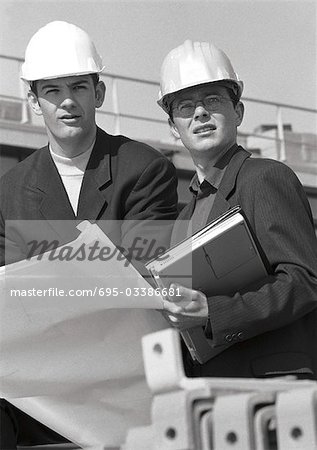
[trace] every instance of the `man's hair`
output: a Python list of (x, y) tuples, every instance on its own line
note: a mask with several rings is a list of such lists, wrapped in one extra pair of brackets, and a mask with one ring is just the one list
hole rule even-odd
[[(38, 95), (38, 93), (36, 83), (40, 80), (30, 81), (30, 89), (37, 97)], [(91, 74), (89, 74), (92, 78), (94, 86), (95, 89), (99, 81), (99, 74), (93, 73)]]

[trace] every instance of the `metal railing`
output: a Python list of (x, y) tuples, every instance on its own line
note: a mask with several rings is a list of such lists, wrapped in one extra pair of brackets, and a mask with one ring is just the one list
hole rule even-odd
[[(300, 133), (294, 134), (286, 133), (283, 121), (282, 111), (287, 109), (296, 112), (312, 113), (317, 124), (317, 109), (301, 107), (283, 103), (269, 101), (246, 97), (242, 97), (243, 102), (255, 103), (258, 106), (268, 106), (275, 109), (275, 117), (273, 123), (276, 130), (275, 136), (254, 132), (239, 132), (239, 136), (247, 141), (250, 138), (255, 138), (264, 141), (271, 142), (276, 148), (276, 153), (277, 159), (284, 161), (287, 159), (286, 154), (286, 147), (288, 144), (297, 146), (299, 151), (309, 149), (311, 153), (317, 152), (316, 143), (311, 143), (295, 137)], [(119, 84), (124, 83), (132, 83), (143, 87), (153, 87), (157, 93), (159, 86), (159, 82), (144, 79), (103, 72), (102, 78), (110, 80), (111, 84), (111, 100), (112, 108), (107, 110), (105, 108), (97, 110), (97, 117), (112, 116), (114, 120), (114, 134), (122, 134), (122, 122), (127, 119), (134, 121), (138, 121), (166, 126), (166, 118), (158, 115), (158, 112), (153, 110), (153, 114), (136, 114), (135, 110), (140, 111), (140, 104), (131, 113), (120, 106), (120, 91)], [(26, 97), (26, 85), (21, 81), (19, 85), (20, 90), (19, 95), (8, 95), (0, 90), (0, 99), (4, 102), (19, 104), (21, 105), (21, 111), (18, 122), (25, 125), (34, 125), (33, 116), (30, 111)], [(9, 74), (14, 79), (18, 79), (23, 59), (16, 57), (5, 55), (0, 55), (0, 63), (14, 64), (15, 70), (15, 74)], [(169, 139), (171, 144), (176, 145), (176, 142), (170, 134)], [(317, 156), (312, 159), (317, 163)], [(0, 117), (0, 119), (6, 119), (6, 117)]]

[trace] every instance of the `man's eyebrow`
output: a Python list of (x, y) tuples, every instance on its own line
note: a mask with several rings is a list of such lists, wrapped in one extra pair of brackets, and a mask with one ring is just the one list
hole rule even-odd
[[(40, 88), (41, 90), (45, 89), (58, 88), (61, 86), (57, 83), (55, 83), (51, 81), (50, 82), (43, 84), (42, 85)], [(75, 86), (85, 84), (89, 84), (89, 80), (87, 79), (83, 79), (81, 80), (77, 80), (70, 83), (70, 86)]]
[(41, 90), (51, 88), (55, 88), (59, 87), (58, 84), (48, 83), (46, 84), (42, 84), (42, 86), (40, 86), (40, 88)]
[(70, 82), (71, 86), (75, 86), (81, 84), (89, 84), (89, 80), (87, 79), (83, 79), (81, 80), (77, 80), (71, 83)]

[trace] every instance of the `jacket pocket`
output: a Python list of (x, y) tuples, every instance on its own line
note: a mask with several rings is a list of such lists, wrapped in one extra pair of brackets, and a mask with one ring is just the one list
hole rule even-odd
[(272, 354), (256, 358), (251, 361), (251, 367), (254, 377), (277, 377), (290, 375), (301, 376), (307, 376), (307, 378), (314, 378), (314, 373), (311, 359), (308, 354), (297, 352), (287, 352), (281, 353)]

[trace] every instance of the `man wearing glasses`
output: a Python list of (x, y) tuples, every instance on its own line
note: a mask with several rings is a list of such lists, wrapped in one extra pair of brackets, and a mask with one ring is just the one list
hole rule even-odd
[(208, 298), (203, 292), (180, 286), (177, 292), (183, 295), (169, 298), (164, 304), (172, 323), (182, 330), (195, 326), (202, 327), (211, 347), (219, 351), (217, 355), (201, 365), (191, 360), (189, 354), (185, 354), (185, 367), (189, 376), (242, 377), (266, 377), (292, 375), (298, 378), (316, 379), (317, 369), (317, 342), (316, 337), (317, 315), (317, 245), (310, 208), (302, 187), (294, 173), (284, 164), (269, 159), (254, 158), (236, 142), (237, 130), (243, 119), (244, 107), (240, 100), (243, 86), (225, 53), (210, 43), (187, 41), (168, 54), (163, 63), (161, 73), (161, 87), (158, 103), (169, 116), (169, 125), (174, 136), (180, 140), (189, 151), (195, 165), (196, 173), (190, 184), (192, 200), (181, 212), (179, 219), (190, 219), (192, 233), (197, 231), (233, 206), (240, 205), (271, 265), (271, 273), (248, 289), (229, 295), (215, 295)]

